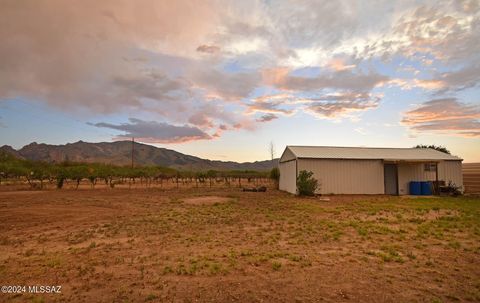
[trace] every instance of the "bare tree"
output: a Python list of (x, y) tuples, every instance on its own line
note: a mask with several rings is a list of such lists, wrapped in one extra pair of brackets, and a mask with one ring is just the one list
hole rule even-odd
[(269, 146), (269, 152), (271, 157), (272, 167), (273, 169), (274, 165), (274, 160), (276, 153), (275, 145), (274, 145), (273, 141), (270, 141)]

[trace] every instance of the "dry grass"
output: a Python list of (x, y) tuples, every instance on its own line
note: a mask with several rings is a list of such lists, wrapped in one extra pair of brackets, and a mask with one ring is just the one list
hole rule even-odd
[(0, 285), (63, 285), (62, 295), (0, 295), (0, 301), (65, 302), (145, 302), (149, 301), (186, 302), (221, 302), (232, 301), (249, 302), (272, 301), (278, 302), (343, 301), (418, 301), (435, 302), (480, 301), (480, 200), (473, 198), (407, 198), (374, 196), (333, 196), (329, 202), (311, 198), (299, 198), (275, 191), (264, 193), (244, 193), (234, 189), (206, 189), (173, 190), (112, 190), (58, 191), (0, 194)]

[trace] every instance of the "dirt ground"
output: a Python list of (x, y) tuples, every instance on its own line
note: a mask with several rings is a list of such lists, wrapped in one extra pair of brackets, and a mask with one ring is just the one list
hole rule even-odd
[(232, 188), (150, 189), (119, 189), (20, 191), (0, 192), (0, 285), (62, 285), (61, 294), (17, 293), (0, 293), (0, 302), (427, 302), (480, 301), (480, 198), (415, 198), (376, 196), (332, 196), (328, 202), (316, 198), (298, 198), (272, 189), (265, 193), (245, 192)]

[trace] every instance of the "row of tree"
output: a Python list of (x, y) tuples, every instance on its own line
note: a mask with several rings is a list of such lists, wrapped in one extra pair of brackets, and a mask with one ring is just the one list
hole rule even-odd
[[(198, 186), (198, 183), (209, 183), (210, 187), (215, 182), (224, 182), (228, 184), (238, 180), (239, 186), (242, 179), (254, 180), (260, 178), (266, 178), (270, 177), (268, 172), (246, 171), (218, 171), (214, 170), (202, 171), (185, 171), (169, 168), (157, 166), (140, 166), (136, 167), (111, 165), (107, 164), (93, 163), (79, 163), (66, 161), (61, 163), (48, 163), (44, 162), (19, 159), (8, 153), (0, 153), (0, 183), (4, 180), (18, 179), (25, 180), (32, 187), (38, 187), (43, 188), (45, 182), (56, 183), (56, 188), (62, 188), (65, 181), (75, 182), (77, 189), (82, 180), (88, 180), (93, 188), (99, 181), (103, 182), (113, 188), (116, 183), (133, 182), (139, 181), (147, 186), (155, 182), (162, 184), (166, 180), (170, 180), (178, 185), (179, 183), (192, 182)], [(272, 176), (277, 179), (275, 172)]]

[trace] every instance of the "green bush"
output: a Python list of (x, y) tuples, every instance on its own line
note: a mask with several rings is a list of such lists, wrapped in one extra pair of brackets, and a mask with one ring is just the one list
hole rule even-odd
[(278, 167), (274, 167), (276, 168), (272, 168), (272, 170), (270, 172), (270, 179), (272, 179), (275, 183), (276, 188), (278, 189), (279, 180), (280, 176), (280, 172)]
[(299, 174), (297, 178), (297, 186), (298, 194), (302, 196), (313, 196), (318, 186), (318, 181), (314, 178), (312, 177), (314, 172), (303, 170), (298, 173)]

